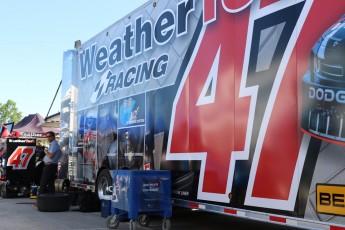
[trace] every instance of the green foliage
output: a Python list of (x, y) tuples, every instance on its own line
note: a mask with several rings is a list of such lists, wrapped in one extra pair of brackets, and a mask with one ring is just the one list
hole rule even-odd
[(9, 100), (4, 104), (0, 103), (0, 123), (15, 122), (15, 123), (19, 122), (22, 118), (22, 112), (19, 111), (16, 106), (16, 102), (12, 101), (13, 100)]

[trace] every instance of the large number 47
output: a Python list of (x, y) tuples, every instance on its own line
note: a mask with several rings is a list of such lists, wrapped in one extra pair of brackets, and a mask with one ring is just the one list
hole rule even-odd
[(293, 210), (295, 204), (301, 173), (296, 166), (303, 164), (310, 137), (298, 135), (298, 115), (296, 75), (289, 76), (289, 71), (297, 67), (288, 62), (293, 58), (296, 41), (312, 3), (308, 0), (298, 1), (277, 1), (268, 7), (260, 9), (260, 1), (253, 1), (250, 7), (236, 14), (228, 13), (218, 1), (213, 1), (217, 15), (212, 23), (205, 23), (183, 77), (174, 102), (167, 155), (167, 160), (201, 160), (198, 194), (198, 199), (229, 203), (229, 195), (235, 185), (243, 188), (245, 205)]
[(18, 146), (10, 156), (8, 159), (7, 164), (7, 166), (12, 166), (12, 169), (15, 170), (23, 170), (27, 169), (31, 158), (32, 158), (35, 152), (35, 147), (23, 146)]

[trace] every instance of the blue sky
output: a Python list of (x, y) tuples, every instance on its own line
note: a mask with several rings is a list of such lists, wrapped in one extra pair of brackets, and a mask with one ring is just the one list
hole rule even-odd
[[(1, 1), (0, 6), (0, 80), (1, 90), (0, 103), (4, 104), (10, 99), (16, 102), (18, 110), (22, 112), (23, 116), (38, 113), (45, 117), (52, 103), (60, 82), (62, 73), (62, 60), (64, 51), (74, 48), (74, 41), (79, 40), (85, 42), (146, 2), (148, 0), (131, 0), (127, 1), (113, 0), (61, 0), (57, 1), (35, 0), (30, 1), (24, 0), (12, 0), (10, 1)], [(49, 114), (51, 115), (60, 111), (60, 101), (61, 95), (59, 90)]]

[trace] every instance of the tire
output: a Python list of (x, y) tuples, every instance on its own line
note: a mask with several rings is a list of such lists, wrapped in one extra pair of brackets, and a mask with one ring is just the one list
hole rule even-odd
[(65, 193), (52, 193), (50, 194), (39, 194), (37, 198), (37, 207), (39, 211), (44, 212), (58, 212), (69, 211), (70, 206), (69, 195)]
[(110, 188), (112, 185), (112, 177), (108, 169), (103, 169), (99, 174), (96, 185), (96, 192), (99, 199), (110, 199), (107, 197), (112, 195)]
[(54, 184), (55, 188), (55, 192), (58, 193), (64, 193), (68, 191), (70, 186), (69, 180), (65, 179), (55, 179)]
[(138, 221), (139, 225), (143, 227), (147, 227), (149, 225), (150, 221), (150, 216), (148, 215), (139, 215)]
[(162, 222), (162, 230), (170, 230), (171, 228), (171, 223), (170, 219), (164, 218)]
[(107, 228), (112, 229), (117, 229), (117, 226), (118, 228), (120, 222), (118, 216), (116, 215), (112, 216), (108, 216), (106, 219), (106, 224)]
[(23, 192), (25, 190), (19, 190), (24, 188), (19, 188), (18, 186), (10, 184), (11, 183), (4, 183), (1, 187), (0, 194), (1, 192), (1, 197), (4, 198), (13, 198), (18, 197), (18, 192), (21, 191)]
[(1, 187), (1, 197), (4, 198), (8, 198), (7, 192), (6, 189), (6, 183), (4, 183)]

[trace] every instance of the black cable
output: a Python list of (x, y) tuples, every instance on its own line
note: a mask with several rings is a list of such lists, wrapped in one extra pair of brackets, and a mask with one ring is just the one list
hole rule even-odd
[(56, 98), (58, 92), (60, 88), (62, 81), (62, 79), (59, 84), (58, 88), (56, 92), (53, 100), (51, 104), (45, 119), (45, 121), (48, 116), (54, 102)]

